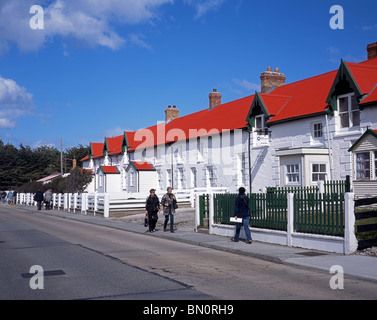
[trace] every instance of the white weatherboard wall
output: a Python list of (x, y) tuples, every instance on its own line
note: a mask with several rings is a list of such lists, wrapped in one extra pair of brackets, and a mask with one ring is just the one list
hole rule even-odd
[(149, 194), (150, 189), (158, 189), (157, 172), (155, 171), (139, 171), (138, 174), (138, 178), (139, 188), (138, 192), (143, 194), (144, 193), (147, 197)]

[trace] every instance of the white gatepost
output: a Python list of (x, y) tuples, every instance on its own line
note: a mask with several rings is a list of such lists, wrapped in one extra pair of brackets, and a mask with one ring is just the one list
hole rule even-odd
[(197, 192), (195, 195), (195, 232), (198, 232), (198, 227), (200, 224), (200, 208), (199, 195)]
[(355, 193), (345, 193), (345, 213), (344, 246), (344, 255), (350, 255), (356, 252), (358, 248), (358, 242), (356, 238), (355, 231), (355, 201), (354, 203)]
[(68, 206), (69, 200), (69, 194), (65, 193), (64, 194), (64, 211), (68, 211), (69, 205)]
[(213, 234), (214, 215), (214, 194), (211, 192), (209, 195), (209, 234)]
[(88, 194), (86, 193), (82, 193), (81, 196), (81, 213), (87, 214), (88, 204)]
[(294, 223), (294, 194), (290, 193), (288, 194), (287, 195), (287, 246), (292, 247), (293, 245), (293, 241)]
[(78, 193), (76, 193), (72, 196), (74, 196), (74, 205), (73, 212), (76, 213), (77, 203)]
[(193, 189), (190, 189), (190, 199), (191, 207), (194, 208), (195, 208), (195, 201), (196, 199), (195, 194)]
[(105, 193), (104, 196), (104, 218), (109, 218), (110, 201), (110, 195), (107, 193)]
[(96, 212), (98, 211), (98, 194), (96, 191), (94, 194), (94, 216), (96, 216)]

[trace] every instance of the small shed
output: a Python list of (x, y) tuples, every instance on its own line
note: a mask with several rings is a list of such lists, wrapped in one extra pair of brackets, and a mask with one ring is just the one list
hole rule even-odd
[(126, 170), (127, 174), (127, 188), (128, 192), (133, 193), (143, 193), (148, 195), (151, 188), (156, 189), (157, 185), (157, 171), (151, 163), (147, 162), (141, 162), (131, 161)]
[(377, 130), (368, 129), (352, 146), (348, 151), (352, 153), (353, 165), (353, 183), (355, 196), (361, 198), (377, 196)]
[(97, 191), (100, 193), (104, 193), (121, 192), (120, 187), (121, 189), (121, 175), (117, 167), (113, 166), (100, 166), (98, 170), (98, 173), (97, 178), (98, 176), (97, 185)]

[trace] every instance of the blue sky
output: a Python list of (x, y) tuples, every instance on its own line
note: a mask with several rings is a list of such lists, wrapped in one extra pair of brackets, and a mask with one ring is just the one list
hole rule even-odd
[[(59, 146), (62, 135), (65, 147), (104, 141), (104, 137), (119, 135), (124, 130), (135, 130), (152, 125), (164, 119), (164, 111), (168, 105), (176, 105), (180, 110), (180, 115), (185, 115), (208, 107), (208, 94), (216, 87), (222, 94), (225, 103), (260, 91), (260, 74), (270, 66), (286, 74), (288, 83), (339, 68), (341, 58), (353, 62), (366, 60), (366, 45), (377, 41), (377, 4), (376, 0), (342, 1), (313, 0), (308, 1), (194, 0), (0, 0), (0, 138), (17, 146), (21, 143), (29, 146), (52, 145)], [(330, 7), (336, 4), (344, 8), (344, 30), (331, 30), (329, 23), (331, 18)], [(31, 5), (40, 5), (44, 10), (44, 30), (32, 30), (28, 22), (34, 15), (29, 13)]]

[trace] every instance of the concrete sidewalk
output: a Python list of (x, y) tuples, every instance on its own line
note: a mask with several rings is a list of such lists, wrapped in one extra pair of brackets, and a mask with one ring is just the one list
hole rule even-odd
[(178, 230), (174, 233), (166, 232), (159, 230), (153, 233), (149, 233), (143, 225), (105, 219), (101, 216), (85, 215), (55, 210), (43, 211), (37, 211), (35, 207), (17, 205), (13, 206), (23, 210), (84, 222), (118, 229), (153, 237), (157, 237), (218, 250), (244, 255), (272, 262), (329, 273), (331, 267), (337, 265), (342, 267), (345, 273), (345, 277), (349, 276), (361, 279), (372, 281), (377, 283), (377, 258), (368, 256), (354, 255), (347, 256), (316, 251), (264, 243), (254, 241), (251, 245), (243, 242), (235, 243), (231, 242), (230, 239), (214, 235)]

